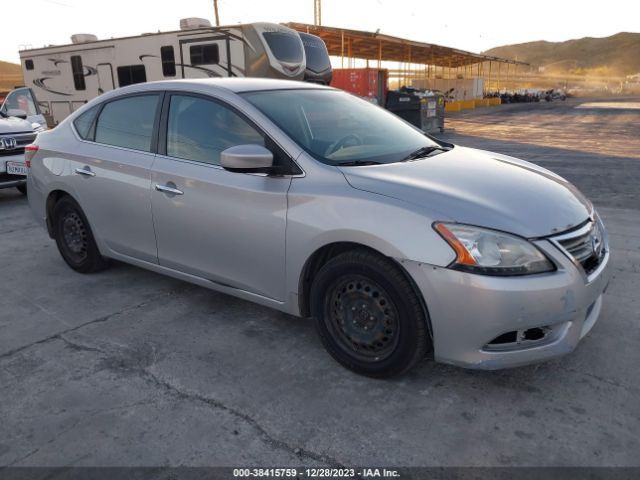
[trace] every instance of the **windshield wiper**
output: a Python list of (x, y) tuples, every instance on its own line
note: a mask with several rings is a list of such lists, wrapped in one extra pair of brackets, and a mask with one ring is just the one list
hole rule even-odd
[(413, 160), (424, 157), (435, 151), (440, 151), (445, 152), (451, 149), (441, 146), (436, 145), (434, 146), (425, 146), (418, 149), (407, 156), (401, 161), (408, 161)]
[(337, 162), (337, 166), (364, 166), (375, 165), (379, 165), (382, 163), (370, 160), (354, 160), (352, 161), (346, 161), (338, 163)]

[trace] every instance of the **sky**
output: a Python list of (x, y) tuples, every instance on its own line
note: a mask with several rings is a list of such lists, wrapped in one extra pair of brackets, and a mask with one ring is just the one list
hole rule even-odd
[[(420, 41), (448, 46), (479, 53), (495, 46), (539, 40), (560, 41), (587, 36), (604, 37), (623, 31), (640, 32), (640, 3), (636, 0), (580, 1), (538, 0), (527, 2), (496, 0), (453, 0), (434, 2), (415, 0), (322, 0), (322, 25), (380, 32)], [(0, 46), (0, 60), (19, 63), (18, 50), (26, 46), (35, 48), (51, 44), (67, 44), (74, 33), (93, 33), (101, 39), (178, 29), (180, 18), (201, 17), (213, 20), (213, 0), (1, 0), (3, 22)], [(221, 26), (256, 21), (313, 23), (313, 0), (218, 0)]]

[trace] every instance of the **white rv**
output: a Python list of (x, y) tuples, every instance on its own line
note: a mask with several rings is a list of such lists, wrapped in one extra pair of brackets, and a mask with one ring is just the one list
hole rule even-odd
[(38, 98), (40, 106), (53, 120), (54, 125), (92, 98), (112, 89), (136, 83), (163, 79), (244, 76), (282, 78), (301, 80), (305, 77), (306, 62), (305, 49), (297, 32), (281, 25), (269, 23), (257, 23), (224, 27), (212, 27), (206, 19), (181, 19), (179, 31), (156, 33), (99, 41), (94, 35), (84, 34), (72, 35), (72, 44), (19, 51), (26, 85), (31, 87)]

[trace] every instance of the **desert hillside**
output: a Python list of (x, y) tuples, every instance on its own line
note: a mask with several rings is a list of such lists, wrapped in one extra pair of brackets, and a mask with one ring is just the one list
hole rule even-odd
[(17, 86), (23, 85), (22, 69), (20, 65), (2, 61), (0, 61), (0, 92), (3, 91), (10, 90)]
[(554, 72), (586, 73), (620, 75), (640, 73), (640, 33), (632, 33), (622, 32), (609, 37), (599, 38), (588, 37), (562, 42), (554, 42), (540, 41), (497, 47), (482, 53), (490, 55), (515, 59), (529, 63), (537, 67), (545, 67), (545, 71)]

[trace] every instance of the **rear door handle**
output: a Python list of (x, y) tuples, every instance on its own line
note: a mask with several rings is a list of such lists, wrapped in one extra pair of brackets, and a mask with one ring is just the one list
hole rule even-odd
[(185, 193), (184, 192), (176, 188), (175, 189), (175, 185), (165, 185), (155, 184), (154, 186), (155, 190), (162, 192), (171, 194), (176, 195), (182, 195)]
[(89, 167), (84, 167), (86, 168), (77, 168), (75, 169), (75, 173), (78, 174), (91, 177), (94, 177), (96, 174), (89, 169)]

